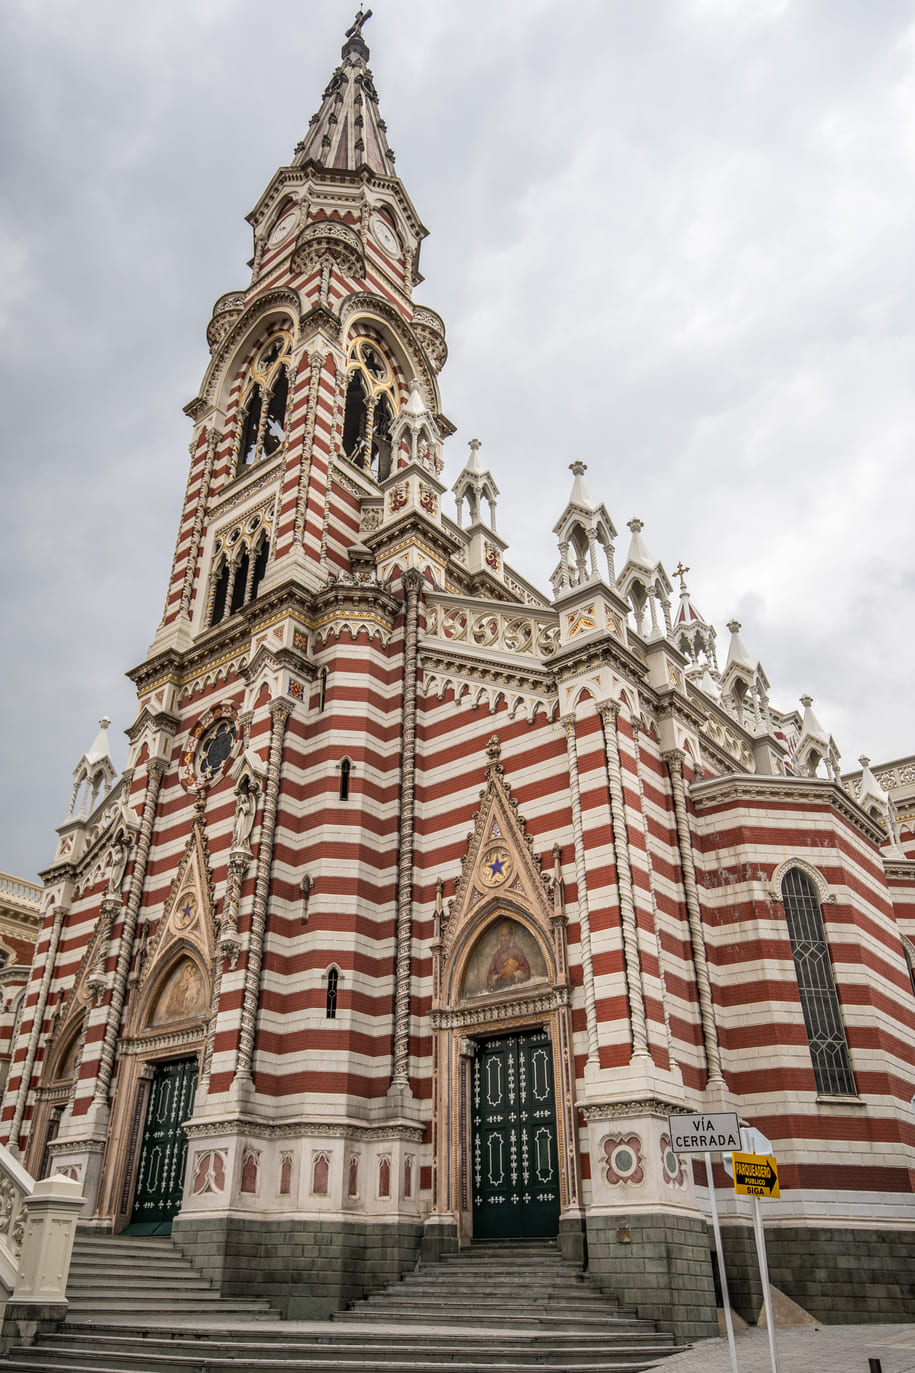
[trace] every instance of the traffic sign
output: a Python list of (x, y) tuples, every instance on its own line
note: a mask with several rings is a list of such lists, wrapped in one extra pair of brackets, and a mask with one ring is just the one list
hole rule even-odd
[(734, 1194), (780, 1198), (776, 1158), (771, 1156), (733, 1152), (734, 1179)]
[(688, 1115), (669, 1115), (668, 1119), (672, 1148), (675, 1153), (699, 1153), (738, 1150), (742, 1148), (737, 1113), (704, 1113), (698, 1112)]

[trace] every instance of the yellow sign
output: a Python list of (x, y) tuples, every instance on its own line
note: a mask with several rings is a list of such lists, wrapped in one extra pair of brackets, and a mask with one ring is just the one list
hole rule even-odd
[(734, 1187), (735, 1194), (762, 1196), (779, 1198), (780, 1194), (778, 1181), (777, 1164), (775, 1157), (736, 1152), (732, 1154)]

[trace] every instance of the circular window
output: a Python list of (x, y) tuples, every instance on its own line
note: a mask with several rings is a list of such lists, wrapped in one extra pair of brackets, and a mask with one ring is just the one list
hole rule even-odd
[(233, 750), (236, 738), (236, 729), (231, 721), (224, 719), (214, 724), (203, 737), (197, 749), (196, 769), (199, 779), (209, 785), (222, 771)]

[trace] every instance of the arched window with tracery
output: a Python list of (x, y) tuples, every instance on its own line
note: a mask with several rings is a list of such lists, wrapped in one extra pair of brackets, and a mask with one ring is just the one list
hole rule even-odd
[(247, 516), (235, 526), (223, 532), (215, 541), (212, 564), (211, 586), (206, 624), (213, 627), (227, 617), (236, 613), (255, 600), (268, 566), (270, 550), (270, 529), (268, 512), (260, 511)]
[(856, 1095), (856, 1086), (851, 1066), (846, 1034), (841, 1014), (819, 897), (813, 882), (800, 868), (792, 868), (783, 877), (781, 889), (813, 1069), (818, 1093), (822, 1095)]
[(285, 435), (289, 387), (289, 364), (292, 342), (289, 333), (281, 332), (274, 335), (265, 343), (252, 366), (240, 408), (239, 437), (235, 469), (237, 473), (259, 461), (269, 458), (279, 451)]
[(383, 480), (390, 474), (392, 458), (391, 431), (399, 407), (398, 388), (394, 368), (377, 340), (361, 334), (352, 341), (348, 350), (347, 375), (342, 444), (344, 455), (356, 466), (371, 473), (379, 480)]

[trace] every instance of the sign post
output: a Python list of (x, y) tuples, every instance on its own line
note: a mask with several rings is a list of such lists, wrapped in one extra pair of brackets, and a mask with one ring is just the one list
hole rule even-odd
[(761, 1132), (753, 1128), (744, 1128), (741, 1132), (743, 1152), (732, 1152), (730, 1163), (725, 1161), (725, 1169), (733, 1178), (735, 1194), (748, 1195), (752, 1198), (754, 1231), (766, 1317), (771, 1366), (773, 1373), (779, 1373), (764, 1231), (759, 1201), (760, 1195), (780, 1197), (776, 1159), (771, 1155), (772, 1144)]
[(723, 1113), (705, 1114), (698, 1113), (693, 1115), (672, 1115), (667, 1118), (674, 1153), (700, 1153), (704, 1155), (726, 1325), (732, 1373), (739, 1373), (722, 1241), (712, 1169), (711, 1152), (732, 1151), (740, 1142), (739, 1122), (736, 1113)]

